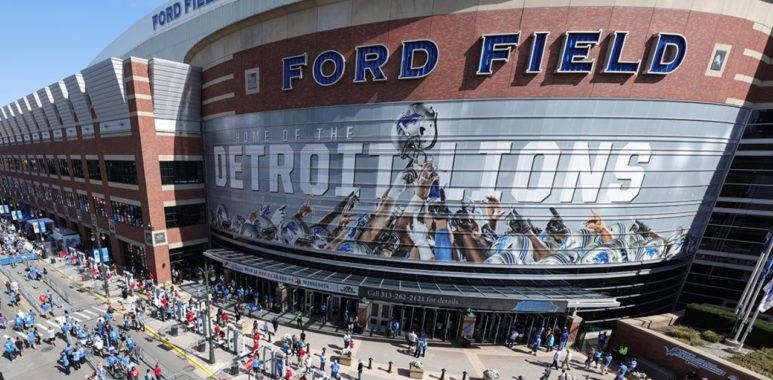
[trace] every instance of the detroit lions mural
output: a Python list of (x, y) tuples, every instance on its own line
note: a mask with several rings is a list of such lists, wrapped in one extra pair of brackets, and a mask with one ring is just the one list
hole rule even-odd
[[(710, 180), (699, 168), (716, 168), (717, 155), (698, 156), (679, 152), (686, 144), (667, 134), (675, 132), (668, 124), (647, 127), (636, 120), (553, 118), (508, 115), (507, 106), (499, 117), (477, 116), (472, 107), (538, 105), (527, 101), (489, 101), (485, 103), (449, 102), (327, 107), (310, 110), (275, 111), (210, 121), (207, 126), (210, 223), (215, 232), (238, 241), (256, 241), (294, 247), (311, 255), (329, 252), (442, 262), (485, 263), (495, 265), (554, 265), (607, 264), (669, 259), (685, 251), (693, 218)], [(684, 125), (679, 135), (710, 133), (717, 142), (701, 145), (722, 152), (730, 130), (701, 131), (700, 125)], [(619, 134), (621, 123), (630, 129), (641, 127), (641, 133)], [(664, 190), (663, 184), (677, 185)]]

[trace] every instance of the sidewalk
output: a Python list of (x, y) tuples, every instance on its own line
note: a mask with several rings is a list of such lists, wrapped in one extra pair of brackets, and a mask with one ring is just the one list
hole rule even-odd
[[(354, 345), (352, 366), (341, 366), (342, 378), (357, 379), (357, 361), (362, 359), (366, 368), (362, 376), (366, 379), (404, 379), (408, 377), (408, 363), (419, 359), (424, 365), (426, 379), (440, 379), (442, 369), (446, 370), (445, 379), (461, 380), (465, 375), (469, 379), (480, 379), (485, 369), (497, 369), (504, 380), (521, 376), (527, 379), (539, 379), (546, 365), (551, 363), (554, 352), (539, 352), (535, 357), (523, 344), (510, 349), (502, 345), (465, 348), (450, 344), (435, 344), (429, 341), (426, 357), (417, 359), (408, 353), (408, 346), (403, 340), (391, 339), (381, 336), (371, 336), (367, 329), (365, 334), (352, 334)], [(225, 375), (224, 370), (230, 367), (234, 355), (219, 348), (215, 349), (215, 364), (208, 364), (208, 345), (205, 352), (197, 352), (195, 345), (206, 338), (181, 327), (177, 336), (167, 335), (173, 325), (181, 326), (179, 322), (172, 320), (163, 321), (145, 315), (145, 324), (151, 334), (157, 334), (165, 342), (222, 379), (229, 378), (246, 379), (243, 359), (240, 364), (242, 371), (240, 376)], [(329, 376), (329, 366), (341, 352), (343, 331), (337, 324), (327, 323), (323, 325), (317, 320), (310, 320), (304, 317), (304, 328), (314, 367), (319, 368), (319, 356), (324, 347), (328, 361), (326, 369)], [(264, 312), (263, 318), (243, 316), (243, 328), (246, 334), (248, 347), (252, 347), (252, 323), (257, 319), (261, 328), (264, 321), (269, 321), (276, 316), (280, 323), (278, 333), (271, 337), (271, 344), (264, 335), (260, 343), (261, 348), (268, 343), (281, 351), (281, 338), (286, 334), (299, 336), (301, 332), (296, 326), (294, 313), (286, 312), (279, 314)], [(57, 260), (55, 264), (48, 264), (68, 275), (77, 283), (99, 296), (104, 296), (103, 282), (88, 280), (83, 283), (76, 267)], [(612, 379), (614, 374), (600, 375), (597, 369), (593, 372), (582, 369), (585, 355), (574, 350), (571, 374), (580, 379), (587, 374), (596, 379)], [(134, 302), (138, 295), (132, 295), (125, 301), (121, 298), (122, 278), (115, 276), (110, 280), (111, 305), (119, 311), (123, 302)], [(174, 287), (186, 302), (193, 296), (184, 290), (196, 283), (189, 283)], [(300, 374), (295, 365), (295, 356), (289, 362), (295, 376)], [(233, 315), (233, 303), (221, 307)], [(215, 316), (218, 307), (213, 306), (210, 315)], [(372, 369), (366, 369), (371, 357), (373, 362)], [(392, 362), (392, 372), (388, 374), (389, 362)], [(551, 378), (562, 372), (554, 370)]]

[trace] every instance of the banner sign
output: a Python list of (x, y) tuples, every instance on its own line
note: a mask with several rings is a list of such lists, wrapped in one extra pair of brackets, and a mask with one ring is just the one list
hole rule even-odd
[(46, 226), (44, 221), (39, 221), (40, 231), (41, 233), (45, 234), (47, 230), (46, 231)]
[(725, 376), (726, 372), (720, 368), (714, 363), (697, 356), (690, 352), (684, 350), (678, 347), (669, 348), (665, 345), (666, 352), (665, 356), (675, 356), (683, 360), (689, 364), (706, 370), (719, 376)]
[(91, 251), (93, 251), (93, 258), (96, 263), (100, 263), (101, 261), (100, 254), (100, 250), (97, 248), (95, 248)]
[[(211, 227), (237, 239), (306, 249), (312, 255), (329, 252), (442, 262), (543, 265), (604, 264), (666, 260), (683, 253), (695, 216), (734, 131), (738, 109), (707, 104), (682, 103), (672, 108), (668, 102), (607, 99), (490, 99), (405, 103), (363, 104), (261, 112), (208, 120), (205, 126), (207, 191)], [(701, 121), (706, 114), (715, 115), (720, 124)]]
[(105, 263), (110, 262), (110, 259), (108, 249), (107, 247), (103, 247), (102, 250), (102, 261)]
[(291, 285), (294, 285), (317, 290), (354, 296), (358, 296), (359, 290), (357, 286), (353, 286), (309, 279), (290, 275), (283, 274), (225, 260), (223, 262), (224, 268), (233, 270), (250, 275)]

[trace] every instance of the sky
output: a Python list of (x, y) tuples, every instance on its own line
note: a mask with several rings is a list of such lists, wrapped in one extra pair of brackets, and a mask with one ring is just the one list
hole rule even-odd
[(132, 25), (164, 3), (164, 0), (69, 0), (65, 1), (51, 0), (3, 0), (3, 13), (0, 17), (0, 34), (3, 38), (0, 59), (0, 105), (5, 105), (84, 69), (109, 44)]

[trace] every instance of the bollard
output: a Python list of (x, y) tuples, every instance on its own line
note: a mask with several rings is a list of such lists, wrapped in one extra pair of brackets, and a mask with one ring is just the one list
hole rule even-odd
[(446, 369), (444, 368), (442, 368), (441, 373), (440, 379), (438, 380), (444, 380)]
[(368, 367), (369, 370), (373, 369), (372, 368), (372, 362), (373, 358), (371, 357), (367, 360), (369, 360)]
[(272, 339), (271, 341), (271, 336), (272, 336), (271, 332), (269, 332), (268, 337), (268, 342), (271, 343)]
[(326, 351), (326, 347), (323, 347), (322, 351), (322, 355), (324, 355)]
[(462, 380), (466, 380), (467, 375), (467, 371), (463, 371), (463, 375)]
[(392, 372), (392, 368), (393, 362), (391, 361), (389, 361), (389, 364), (387, 372), (390, 373)]

